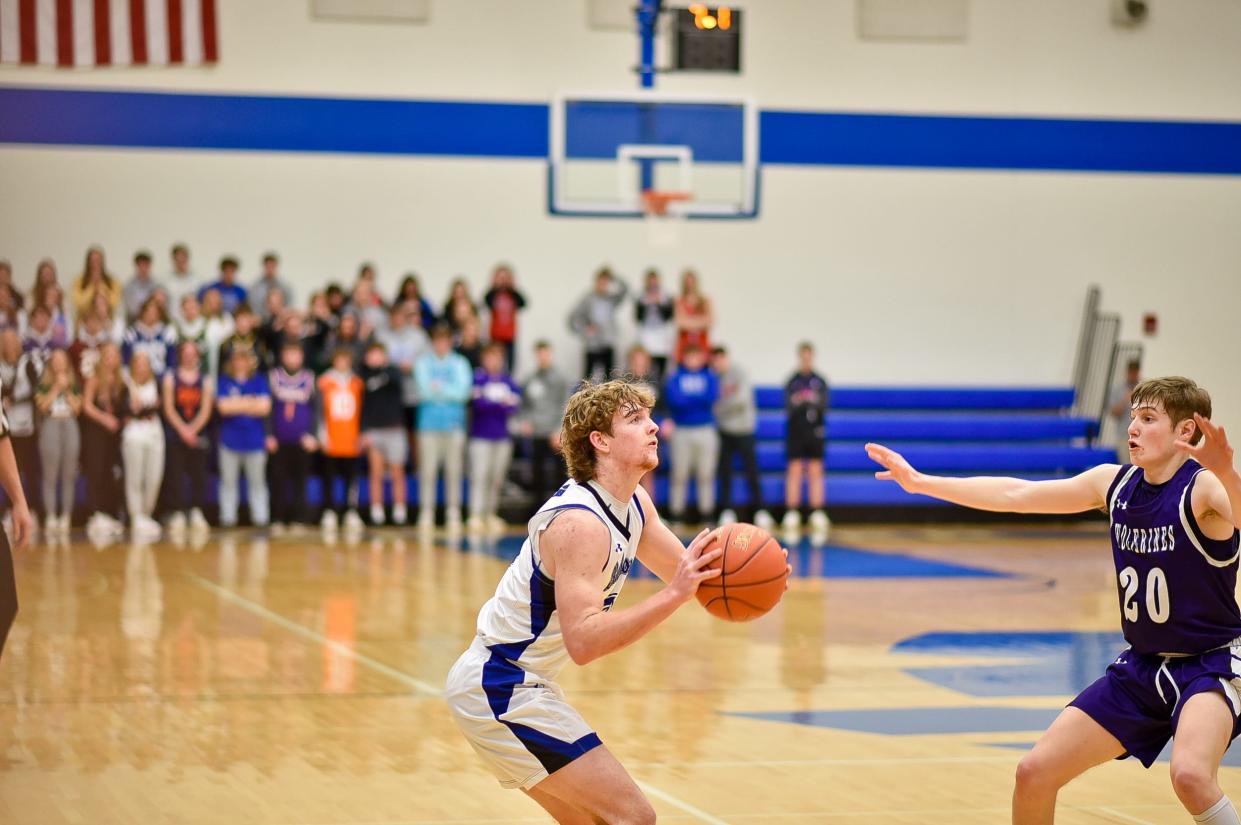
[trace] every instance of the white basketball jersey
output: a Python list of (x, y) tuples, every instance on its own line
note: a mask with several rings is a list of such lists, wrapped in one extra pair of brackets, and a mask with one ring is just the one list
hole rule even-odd
[(595, 513), (609, 530), (610, 552), (603, 570), (607, 574), (601, 596), (604, 611), (610, 610), (624, 583), (633, 563), (645, 521), (645, 516), (635, 494), (628, 502), (619, 502), (596, 483), (579, 484), (571, 479), (555, 493), (528, 522), (528, 534), (519, 553), (505, 573), (494, 595), (482, 608), (478, 618), (477, 631), (484, 644), (498, 654), (539, 679), (552, 681), (569, 659), (556, 610), (554, 582), (540, 567), (539, 538), (557, 516), (571, 509), (580, 509)]

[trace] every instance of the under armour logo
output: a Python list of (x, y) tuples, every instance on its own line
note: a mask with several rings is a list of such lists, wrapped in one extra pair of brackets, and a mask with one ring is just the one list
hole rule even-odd
[(1128, 501), (1117, 501), (1117, 508), (1123, 510), (1127, 509)]

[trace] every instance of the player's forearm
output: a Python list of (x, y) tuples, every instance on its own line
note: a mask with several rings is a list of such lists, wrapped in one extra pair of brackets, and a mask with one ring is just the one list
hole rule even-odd
[(920, 474), (913, 492), (929, 496), (970, 508), (998, 512), (1023, 512), (1022, 492), (1032, 483), (1026, 480), (1004, 477), (988, 477), (984, 476), (964, 478), (937, 476)]
[(1231, 522), (1235, 528), (1241, 529), (1241, 476), (1234, 467), (1223, 475), (1217, 476), (1224, 487), (1229, 500), (1231, 511)]
[(16, 510), (27, 510), (26, 498), (22, 488), (18, 469), (10, 438), (6, 436), (0, 439), (0, 484)]
[(635, 606), (617, 612), (606, 612), (601, 610), (586, 617), (572, 631), (566, 630), (564, 634), (567, 649), (574, 662), (583, 665), (621, 649), (641, 638), (666, 619), (682, 605), (685, 601), (665, 588)]

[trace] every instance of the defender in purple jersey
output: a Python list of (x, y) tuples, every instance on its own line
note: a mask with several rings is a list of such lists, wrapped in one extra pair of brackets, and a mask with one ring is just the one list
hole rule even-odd
[(1210, 395), (1188, 378), (1174, 377), (1146, 381), (1133, 388), (1128, 443), (1131, 465), (1103, 464), (1070, 479), (1035, 482), (1009, 478), (946, 478), (920, 474), (899, 454), (878, 444), (867, 444), (868, 455), (885, 468), (876, 478), (895, 480), (903, 489), (977, 509), (1029, 513), (1070, 513), (1101, 509), (1108, 513), (1122, 625), (1128, 646), (1100, 678), (1074, 699), (1022, 760), (1017, 769), (1012, 821), (1017, 825), (1052, 823), (1058, 790), (1086, 770), (1111, 759), (1135, 756), (1149, 768), (1169, 739), (1174, 738), (1171, 773), (1174, 792), (1195, 821), (1212, 825), (1241, 825), (1241, 818), (1216, 781), (1219, 764), (1232, 739), (1241, 733), (1241, 616), (1235, 596), (1241, 514), (1241, 480), (1223, 429), (1211, 423)]

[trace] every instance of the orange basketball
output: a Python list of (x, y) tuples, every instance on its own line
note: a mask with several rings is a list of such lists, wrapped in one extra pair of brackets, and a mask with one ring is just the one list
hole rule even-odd
[(787, 561), (780, 545), (768, 532), (752, 524), (736, 523), (719, 529), (717, 540), (707, 545), (703, 553), (712, 551), (722, 544), (725, 553), (707, 567), (722, 569), (721, 575), (701, 582), (697, 591), (697, 598), (709, 612), (720, 618), (732, 621), (748, 621), (765, 614), (779, 602), (785, 590), (787, 575)]

